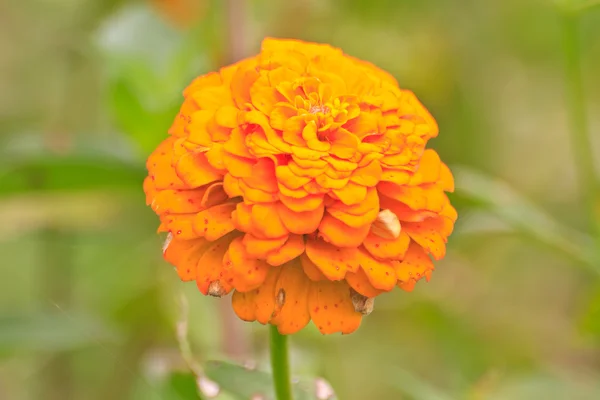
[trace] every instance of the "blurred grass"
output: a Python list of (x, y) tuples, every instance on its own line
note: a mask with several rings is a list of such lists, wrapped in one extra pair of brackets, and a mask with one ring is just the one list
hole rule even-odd
[[(586, 188), (580, 189), (575, 178), (580, 159), (574, 157), (570, 142), (561, 47), (561, 17), (551, 0), (424, 1), (308, 0), (293, 2), (250, 0), (244, 2), (243, 46), (248, 54), (256, 51), (263, 36), (290, 37), (332, 43), (352, 55), (372, 61), (394, 74), (402, 86), (415, 91), (436, 117), (443, 133), (432, 143), (445, 161), (457, 167), (459, 222), (446, 259), (438, 264), (431, 284), (420, 284), (412, 294), (396, 292), (378, 298), (375, 310), (353, 336), (322, 337), (312, 326), (292, 338), (294, 368), (298, 376), (322, 376), (330, 381), (340, 399), (600, 399), (599, 283), (588, 214), (582, 205)], [(193, 77), (214, 69), (232, 57), (226, 2), (203, 0), (196, 17), (182, 21), (151, 1), (10, 1), (0, 4), (0, 228), (0, 399), (187, 399), (194, 395), (192, 382), (179, 355), (176, 337), (179, 295), (183, 291), (190, 302), (189, 331), (195, 356), (202, 363), (212, 359), (252, 360), (266, 370), (266, 329), (258, 324), (225, 323), (215, 300), (201, 297), (193, 285), (183, 285), (161, 259), (154, 214), (143, 206), (144, 157), (165, 135), (180, 102), (181, 91)], [(592, 158), (600, 157), (600, 116), (594, 111), (600, 102), (600, 10), (593, 1), (572, 3), (586, 12), (579, 18), (582, 80), (592, 140)], [(235, 336), (223, 334), (224, 325), (250, 338), (251, 346), (231, 347)], [(161, 1), (168, 8), (187, 3)], [(63, 375), (52, 374), (57, 361)]]

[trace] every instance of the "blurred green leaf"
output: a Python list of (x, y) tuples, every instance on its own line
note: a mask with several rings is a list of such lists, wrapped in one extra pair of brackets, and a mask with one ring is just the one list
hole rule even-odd
[(200, 400), (201, 398), (198, 392), (198, 388), (196, 382), (196, 377), (190, 373), (185, 374), (183, 373), (173, 373), (169, 378), (167, 384), (167, 389), (164, 398), (176, 400), (190, 400), (195, 399)]
[[(272, 376), (265, 372), (249, 369), (230, 363), (219, 361), (209, 361), (204, 366), (204, 370), (207, 377), (218, 384), (222, 389), (242, 399), (249, 399), (256, 395), (261, 395), (264, 400), (274, 400), (273, 385)], [(298, 400), (316, 400), (316, 382), (314, 379), (304, 378), (293, 382), (294, 399)], [(326, 398), (329, 400), (335, 400), (336, 396)]]
[(524, 234), (553, 249), (557, 249), (573, 258), (596, 274), (600, 274), (600, 266), (596, 261), (591, 251), (593, 241), (589, 236), (559, 222), (513, 189), (505, 182), (467, 167), (455, 166), (452, 169), (455, 176), (457, 194), (467, 197), (499, 218), (515, 230)]
[(453, 400), (455, 397), (449, 394), (445, 393), (406, 370), (402, 369), (394, 369), (389, 376), (389, 381), (394, 388), (414, 400)]
[(173, 119), (177, 113), (179, 107), (169, 107), (152, 111), (145, 108), (141, 100), (127, 81), (122, 77), (117, 79), (110, 85), (110, 102), (116, 121), (122, 130), (129, 135), (140, 147), (144, 153), (150, 153), (167, 135), (167, 131)]
[(8, 354), (27, 351), (41, 351), (50, 352), (71, 350), (91, 345), (95, 345), (109, 341), (116, 341), (119, 335), (100, 320), (87, 314), (75, 313), (65, 311), (58, 313), (43, 313), (31, 315), (7, 316), (0, 316), (0, 354)]
[(48, 190), (116, 188), (124, 188), (141, 187), (145, 174), (145, 164), (143, 159), (134, 155), (131, 146), (118, 137), (106, 137), (102, 139), (80, 136), (78, 141), (67, 142), (63, 150), (53, 151), (46, 146), (41, 136), (36, 134), (23, 134), (13, 138), (0, 148), (0, 194), (23, 192), (35, 190)]
[(575, 378), (571, 376), (562, 376), (558, 374), (544, 373), (543, 372), (520, 376), (515, 376), (502, 382), (495, 387), (488, 389), (488, 392), (483, 394), (486, 400), (530, 400), (534, 399), (555, 400), (595, 400), (600, 398), (600, 387), (597, 383), (597, 379), (587, 379)]

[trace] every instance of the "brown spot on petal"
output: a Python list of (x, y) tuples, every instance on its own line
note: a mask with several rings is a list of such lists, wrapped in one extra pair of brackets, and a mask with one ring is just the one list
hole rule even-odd
[(371, 226), (371, 232), (376, 235), (383, 238), (388, 239), (396, 239), (399, 237), (401, 230), (401, 225), (397, 216), (390, 209), (386, 209), (379, 212), (376, 219)]
[(222, 285), (219, 280), (217, 280), (210, 283), (207, 291), (208, 295), (215, 297), (221, 297), (225, 294), (226, 290), (225, 289)]
[(369, 298), (360, 294), (352, 289), (350, 289), (351, 298), (355, 311), (359, 312), (364, 315), (369, 315), (373, 311), (374, 303), (374, 298)]
[(286, 299), (286, 293), (284, 289), (282, 287), (277, 294), (276, 302), (277, 302), (278, 307), (283, 307), (285, 303)]

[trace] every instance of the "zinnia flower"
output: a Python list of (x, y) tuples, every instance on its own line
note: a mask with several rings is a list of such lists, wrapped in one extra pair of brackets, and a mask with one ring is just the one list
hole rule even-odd
[(372, 310), (374, 297), (398, 287), (409, 292), (422, 277), (429, 279), (433, 269), (432, 257), (437, 260), (445, 256), (445, 244), (458, 215), (444, 192), (453, 191), (453, 176), (434, 150), (426, 149), (427, 141), (439, 134), (436, 122), (411, 91), (400, 89), (394, 77), (369, 63), (350, 57), (330, 46), (291, 40), (265, 39), (260, 54), (195, 79), (184, 92), (185, 101), (169, 132), (170, 136), (153, 152), (146, 163), (149, 174), (144, 183), (148, 203), (161, 219), (160, 232), (169, 232), (164, 248), (164, 258), (175, 266), (182, 281), (195, 281), (202, 294), (220, 297), (233, 291), (233, 309), (242, 320), (274, 324), (283, 335), (302, 329), (311, 319), (323, 334), (356, 331), (363, 316)]

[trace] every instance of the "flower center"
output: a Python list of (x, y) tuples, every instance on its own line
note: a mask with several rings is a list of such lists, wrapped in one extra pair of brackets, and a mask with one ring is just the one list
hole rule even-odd
[(321, 105), (314, 105), (309, 109), (309, 113), (314, 114), (321, 113), (326, 114), (331, 112), (329, 111), (331, 111), (329, 107)]

